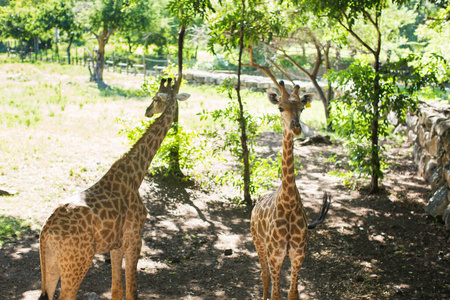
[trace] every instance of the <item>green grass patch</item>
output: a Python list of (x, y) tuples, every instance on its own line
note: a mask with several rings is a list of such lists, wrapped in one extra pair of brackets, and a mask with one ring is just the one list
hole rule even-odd
[(33, 230), (32, 229), (29, 221), (16, 218), (9, 216), (0, 215), (0, 246), (9, 240), (13, 238), (17, 238), (27, 231)]

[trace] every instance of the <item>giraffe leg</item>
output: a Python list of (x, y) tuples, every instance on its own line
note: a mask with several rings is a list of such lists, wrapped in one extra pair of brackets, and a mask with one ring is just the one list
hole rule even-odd
[(283, 262), (285, 255), (280, 256), (276, 256), (269, 252), (269, 262), (270, 270), (272, 281), (272, 287), (271, 300), (281, 300), (280, 285), (280, 275)]
[(142, 242), (139, 235), (138, 240), (128, 244), (128, 246), (125, 250), (125, 264), (126, 298), (128, 300), (133, 300), (138, 299), (137, 290), (137, 266), (141, 250)]
[(124, 254), (123, 248), (119, 248), (121, 249), (113, 249), (110, 253), (111, 257), (112, 279), (112, 287), (111, 292), (112, 296), (112, 300), (121, 299), (123, 298), (123, 293), (122, 270), (123, 253)]
[(58, 267), (60, 271), (61, 277), (61, 293), (59, 299), (62, 300), (71, 300), (75, 299), (80, 285), (91, 265), (94, 254), (93, 247), (86, 252), (79, 249), (60, 251), (64, 253), (62, 253), (63, 259), (59, 260)]
[(290, 300), (299, 300), (298, 285), (298, 278), (301, 267), (305, 258), (305, 257), (301, 252), (305, 253), (303, 252), (305, 251), (299, 251), (293, 247), (291, 247), (289, 253), (289, 255), (291, 263), (291, 280), (289, 293), (288, 298)]
[(259, 239), (255, 236), (253, 240), (254, 240), (255, 247), (257, 252), (259, 261), (261, 266), (261, 274), (263, 285), (263, 300), (269, 299), (268, 298), (268, 293), (270, 281), (270, 278), (268, 273), (268, 269), (267, 254), (264, 246)]
[(58, 282), (60, 278), (59, 270), (57, 264), (55, 255), (47, 243), (44, 247), (46, 249), (44, 253), (45, 257), (45, 269), (44, 273), (45, 279), (45, 289), (48, 299), (53, 299), (54, 293)]

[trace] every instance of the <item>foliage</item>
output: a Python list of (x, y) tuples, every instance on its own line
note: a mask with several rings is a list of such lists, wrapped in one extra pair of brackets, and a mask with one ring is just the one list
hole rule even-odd
[(191, 25), (195, 20), (197, 18), (204, 19), (208, 11), (214, 12), (214, 9), (211, 4), (210, 0), (170, 0), (167, 7), (171, 16), (178, 19), (180, 23), (187, 27)]
[(31, 227), (29, 221), (20, 219), (17, 219), (10, 216), (1, 216), (0, 214), (0, 246), (7, 240), (12, 238), (16, 238), (20, 237), (21, 234), (26, 231), (31, 230)]
[(100, 83), (103, 83), (103, 75), (105, 48), (111, 36), (116, 32), (124, 34), (131, 46), (130, 32), (135, 32), (144, 31), (149, 27), (152, 16), (150, 2), (145, 0), (124, 1), (122, 0), (97, 0), (91, 11), (89, 18), (91, 27), (91, 31), (95, 36), (98, 42), (97, 54), (95, 60), (95, 69), (91, 75), (91, 79)]
[[(283, 22), (282, 15), (276, 7), (277, 3), (273, 3), (269, 5), (262, 5), (264, 1), (256, 0), (250, 1), (244, 15), (244, 46), (246, 47), (253, 43), (257, 44), (261, 42), (270, 43), (275, 36), (283, 36), (287, 34), (286, 28), (282, 26)], [(233, 1), (224, 1), (216, 13), (211, 16), (209, 23), (211, 32), (208, 44), (208, 49), (215, 54), (217, 46), (223, 47), (226, 51), (231, 52), (238, 48), (240, 37), (239, 33), (240, 29), (241, 11), (241, 1), (231, 0)]]
[(20, 8), (2, 7), (0, 11), (0, 31), (3, 37), (9, 38), (8, 37), (16, 39), (20, 41), (25, 40), (34, 37), (37, 33), (38, 27), (33, 21), (38, 13), (38, 9), (30, 7)]
[[(171, 155), (174, 149), (177, 149), (179, 153), (179, 165), (181, 169), (188, 170), (193, 170), (196, 163), (206, 162), (208, 156), (204, 141), (200, 141), (198, 132), (193, 131), (189, 131), (179, 124), (174, 122), (168, 132), (152, 162), (150, 174), (154, 175), (161, 174), (166, 177), (177, 173), (172, 171), (173, 165), (171, 160), (174, 158)], [(133, 125), (125, 119), (116, 119), (120, 123), (125, 127), (119, 132), (126, 135), (130, 143), (135, 143), (142, 135), (149, 126), (157, 119), (154, 117), (148, 120), (142, 120), (137, 125)], [(162, 71), (161, 76), (157, 77), (153, 76), (147, 79), (141, 87), (140, 95), (154, 95), (158, 90), (160, 82), (163, 77), (169, 77), (174, 78), (177, 71), (176, 65), (172, 65)]]
[[(243, 174), (244, 170), (243, 155), (243, 151), (241, 143), (241, 131), (239, 125), (241, 115), (234, 88), (235, 82), (232, 78), (224, 81), (222, 85), (218, 87), (218, 92), (226, 94), (229, 100), (227, 107), (224, 109), (218, 109), (211, 111), (204, 111), (199, 114), (202, 121), (211, 117), (216, 124), (220, 124), (221, 131), (214, 130), (206, 131), (203, 134), (213, 141), (213, 152), (215, 156), (226, 151), (230, 153), (234, 158), (236, 163), (235, 167), (215, 175), (215, 182), (224, 185), (231, 185), (238, 189), (241, 193), (244, 189), (243, 182)], [(256, 117), (252, 115), (245, 109), (242, 114), (245, 119), (247, 138), (247, 144), (249, 148), (250, 176), (250, 194), (257, 198), (273, 186), (273, 180), (281, 175), (280, 165), (281, 157), (279, 154), (277, 159), (256, 157), (256, 153), (254, 149), (256, 141), (267, 122), (275, 120), (272, 116), (268, 115), (261, 117)], [(244, 205), (243, 199), (234, 199), (237, 205)]]
[[(189, 131), (179, 124), (177, 129), (174, 122), (168, 132), (152, 162), (149, 173), (153, 176), (159, 175), (166, 177), (172, 174), (171, 169), (171, 156), (170, 154), (174, 147), (179, 147), (179, 151), (180, 155), (179, 160), (180, 168), (184, 170), (191, 171), (191, 175), (197, 175), (192, 173), (195, 166), (200, 163), (207, 163), (208, 154), (208, 150), (205, 146), (205, 142), (200, 140), (200, 137), (198, 133), (194, 131)], [(116, 122), (120, 123), (123, 127), (118, 133), (126, 135), (131, 144), (134, 144), (143, 134), (150, 125), (157, 119), (154, 117), (147, 120), (142, 120), (136, 125), (125, 119), (117, 118)]]
[[(373, 98), (379, 97), (378, 102), (378, 133), (379, 137), (387, 137), (391, 131), (392, 126), (389, 122), (387, 116), (392, 112), (401, 120), (409, 109), (413, 110), (417, 108), (417, 96), (424, 86), (432, 84), (439, 85), (438, 80), (434, 72), (424, 73), (424, 68), (413, 54), (406, 58), (389, 64), (385, 64), (378, 74), (370, 65), (360, 62), (353, 63), (348, 69), (338, 72), (331, 72), (328, 77), (337, 84), (344, 91), (344, 95), (334, 100), (331, 106), (333, 128), (339, 136), (346, 138), (346, 146), (349, 150), (349, 163), (355, 173), (361, 176), (371, 175), (374, 169), (371, 159), (373, 149), (371, 125), (374, 120), (374, 113)], [(379, 178), (383, 178), (383, 170), (386, 166), (385, 159), (381, 154), (380, 159), (381, 168), (376, 171)], [(375, 94), (373, 87), (377, 79), (380, 87), (379, 94)], [(382, 153), (383, 146), (377, 146), (376, 152)]]

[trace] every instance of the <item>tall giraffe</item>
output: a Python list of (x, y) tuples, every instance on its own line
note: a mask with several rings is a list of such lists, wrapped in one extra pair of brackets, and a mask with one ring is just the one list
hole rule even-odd
[(306, 94), (300, 97), (299, 92), (300, 87), (296, 85), (293, 92), (289, 95), (282, 80), (279, 84), (282, 93), (281, 98), (274, 92), (267, 92), (270, 103), (278, 105), (283, 125), (282, 179), (282, 185), (273, 193), (264, 195), (254, 207), (251, 218), (251, 231), (253, 240), (258, 256), (262, 271), (263, 291), (263, 300), (267, 299), (270, 280), (269, 269), (272, 280), (272, 300), (277, 300), (281, 299), (279, 284), (281, 269), (287, 255), (291, 262), (291, 282), (289, 294), (289, 300), (298, 300), (298, 274), (305, 258), (308, 235), (307, 228), (311, 229), (322, 222), (329, 208), (330, 200), (326, 193), (319, 218), (307, 227), (307, 222), (305, 210), (295, 182), (293, 146), (293, 135), (297, 136), (301, 134), (300, 115), (312, 98), (312, 94)]
[(56, 286), (61, 277), (61, 290), (60, 299), (75, 299), (80, 284), (91, 265), (95, 254), (111, 252), (112, 282), (112, 299), (123, 299), (122, 261), (125, 256), (125, 265), (126, 299), (137, 299), (137, 265), (142, 244), (141, 236), (148, 212), (139, 195), (139, 188), (147, 172), (151, 162), (173, 121), (174, 113), (178, 106), (178, 100), (187, 100), (190, 95), (185, 93), (177, 94), (181, 78), (177, 80), (173, 86), (170, 78), (165, 86), (165, 79), (162, 80), (158, 91), (151, 104), (146, 111), (147, 118), (157, 113), (162, 113), (129, 151), (113, 164), (107, 173), (93, 186), (61, 203), (52, 213), (42, 227), (40, 238), (40, 252), (42, 283), (42, 291), (40, 299), (53, 299)]

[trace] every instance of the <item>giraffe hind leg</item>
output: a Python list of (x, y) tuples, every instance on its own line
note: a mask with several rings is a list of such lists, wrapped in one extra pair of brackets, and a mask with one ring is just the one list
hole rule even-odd
[(75, 299), (80, 285), (87, 272), (91, 266), (94, 255), (94, 248), (84, 245), (85, 247), (76, 248), (63, 251), (62, 250), (63, 254), (61, 258), (58, 262), (58, 266), (60, 271), (61, 277), (61, 293), (59, 299), (62, 300), (73, 300)]
[[(288, 300), (298, 300), (299, 298), (298, 287), (298, 279), (299, 273), (305, 258), (305, 255), (300, 255), (297, 250), (296, 252), (294, 248), (295, 247), (291, 247), (289, 253), (289, 255), (291, 263), (291, 281), (289, 293), (288, 298)], [(304, 253), (304, 248), (302, 252)]]
[(44, 254), (45, 265), (43, 275), (46, 279), (42, 278), (45, 283), (44, 289), (46, 293), (45, 295), (41, 295), (40, 299), (53, 299), (56, 287), (60, 278), (60, 273), (57, 265), (56, 258), (54, 251), (50, 247), (49, 243), (45, 243), (43, 246), (44, 250), (43, 256)]

